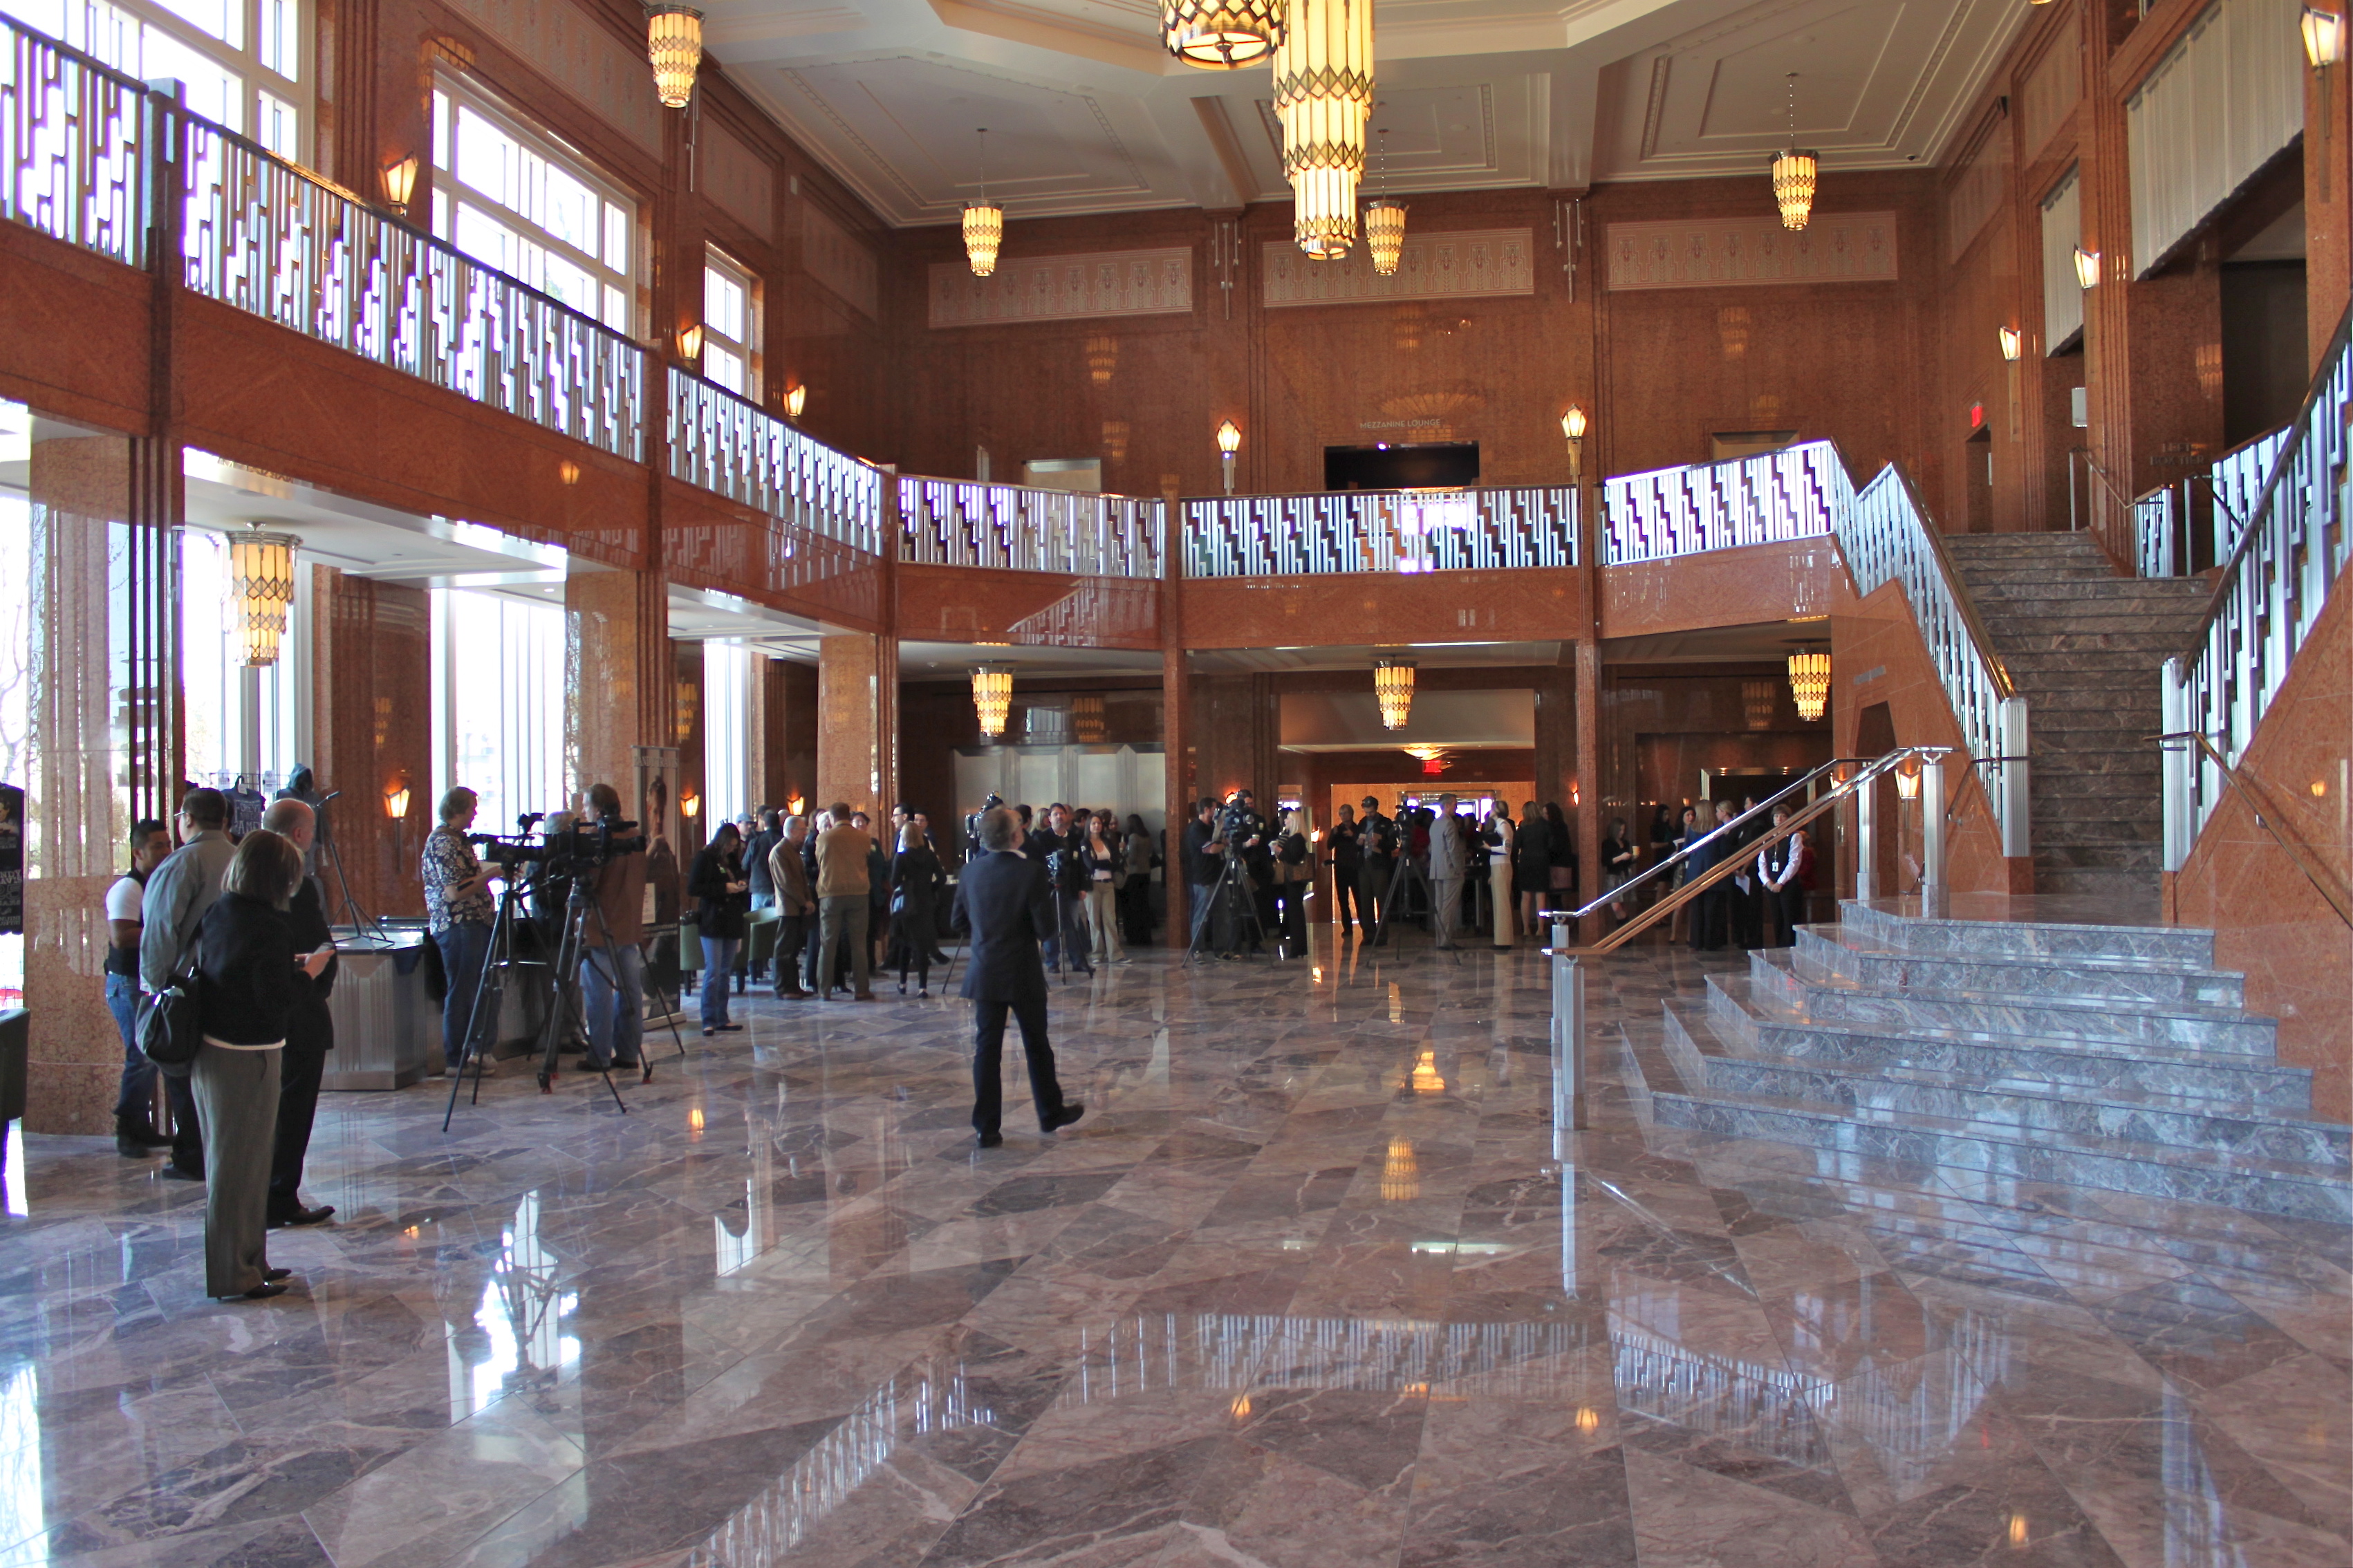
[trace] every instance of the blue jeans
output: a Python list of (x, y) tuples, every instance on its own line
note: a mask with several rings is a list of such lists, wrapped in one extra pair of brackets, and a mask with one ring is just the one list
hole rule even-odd
[(643, 1014), (643, 951), (640, 945), (631, 944), (612, 949), (585, 948), (580, 972), (588, 1030), (588, 1066), (595, 1071), (610, 1065), (633, 1066), (639, 1064)]
[(701, 993), (702, 1025), (707, 1031), (729, 1024), (728, 1005), (734, 959), (742, 939), (705, 937), (701, 938), (703, 956)]
[(495, 1054), (500, 995), (493, 990), (484, 993), (482, 1016), (473, 1017), (473, 1004), (489, 954), (491, 927), (479, 921), (459, 921), (433, 935), (441, 954), (448, 988), (443, 1006), (444, 1054), (447, 1064), (454, 1069), (461, 1060), (470, 1026), (474, 1029), (476, 1054), (486, 1060)]
[(152, 1120), (152, 1087), (156, 1069), (135, 1044), (135, 1004), (139, 988), (133, 976), (111, 973), (104, 975), (104, 996), (109, 1009), (118, 1025), (125, 1048), (115, 1114), (118, 1121), (133, 1120), (144, 1126)]
[(1217, 883), (1188, 883), (1188, 892), (1190, 940), (1195, 942), (1200, 942), (1204, 921), (1208, 919)]

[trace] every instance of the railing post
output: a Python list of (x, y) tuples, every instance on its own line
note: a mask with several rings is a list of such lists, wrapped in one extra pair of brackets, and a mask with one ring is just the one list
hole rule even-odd
[(2003, 855), (2009, 858), (2026, 858), (2032, 855), (2030, 814), (2029, 708), (2025, 697), (2001, 699), (1999, 707), (2000, 762), (1996, 763)]
[(1857, 816), (1857, 830), (1855, 845), (1855, 900), (1866, 904), (1874, 897), (1873, 872), (1875, 858), (1875, 802), (1877, 784), (1876, 777), (1867, 777), (1859, 781), (1854, 790)]
[(1947, 829), (1944, 772), (1942, 757), (1927, 756), (1922, 758), (1921, 785), (1923, 844), (1921, 889), (1922, 916), (1941, 919), (1948, 912), (1948, 887), (1947, 876)]
[(1567, 1158), (1561, 1138), (1564, 1131), (1582, 1131), (1587, 1127), (1588, 1112), (1585, 1071), (1586, 1021), (1584, 973), (1579, 961), (1573, 953), (1568, 932), (1569, 910), (1550, 911), (1554, 935), (1548, 951), (1552, 964), (1551, 1043), (1554, 1059), (1554, 1118), (1556, 1159)]
[[(2169, 873), (2179, 872), (2185, 863), (2195, 838), (2194, 808), (2191, 791), (2192, 770), (2201, 763), (2193, 742), (2168, 741), (2161, 743), (2163, 869)], [(2191, 728), (2186, 697), (2182, 662), (2179, 656), (2166, 658), (2160, 673), (2160, 731), (2167, 735), (2179, 735)]]

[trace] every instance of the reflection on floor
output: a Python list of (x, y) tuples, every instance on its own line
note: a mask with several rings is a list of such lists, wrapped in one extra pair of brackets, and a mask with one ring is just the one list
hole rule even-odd
[(1065, 1080), (1090, 1114), (1057, 1140), (1013, 1124), (1003, 1150), (973, 1151), (959, 1003), (750, 1006), (751, 1032), (726, 1048), (670, 1058), (621, 1117), (593, 1081), (567, 1078), (553, 1100), (508, 1076), (442, 1135), (437, 1093), (329, 1097), (311, 1189), (343, 1223), (272, 1240), (307, 1288), (273, 1304), (219, 1306), (201, 1299), (201, 1194), (158, 1181), (98, 1140), (30, 1138), (0, 1230), (0, 1542), (7, 1563), (439, 1564), (2345, 1564), (2353, 1531), (2353, 1237), (2331, 1225), (2028, 1183), (1948, 1184), (1928, 1167), (1649, 1125), (1628, 1054), (1659, 1048), (1662, 999), (1691, 998), (1734, 961), (1662, 952), (1620, 958), (1595, 980), (1595, 1128), (1556, 1133), (1539, 957), (1410, 951), (1375, 966), (1326, 952), (1315, 963), (1184, 969), (1155, 954), (1056, 996)]

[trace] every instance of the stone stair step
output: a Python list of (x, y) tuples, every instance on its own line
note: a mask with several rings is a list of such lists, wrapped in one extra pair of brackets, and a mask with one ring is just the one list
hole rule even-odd
[(1839, 901), (1840, 922), (1887, 948), (1913, 952), (2161, 960), (2198, 968), (2213, 967), (2214, 932), (2205, 928), (2124, 922), (2104, 918), (2084, 920), (2079, 911), (2048, 899), (1957, 894), (1947, 912), (1936, 918), (1922, 918), (1915, 899), (1894, 898), (1865, 902), (1845, 898)]
[[(2036, 852), (2057, 851), (2097, 846), (2161, 844), (2160, 824), (2154, 819), (2137, 820), (2112, 817), (2073, 817), (2057, 814), (2046, 814), (2035, 824)], [(2102, 809), (2113, 809), (2113, 803), (2094, 803)]]
[(2158, 858), (2152, 853), (2145, 866), (2121, 867), (2047, 866), (2038, 856), (2035, 866), (2035, 885), (2043, 892), (2114, 902), (2123, 906), (2155, 910), (2161, 893)]
[(2190, 1002), (2207, 1005), (2238, 1008), (2244, 1006), (2244, 976), (2236, 973), (2138, 959), (2053, 958), (2041, 955), (1971, 955), (1919, 953), (1890, 947), (1843, 927), (1799, 927), (1792, 958), (1794, 972), (1806, 978), (1829, 971), (1860, 984), (1981, 995), (2069, 994), (2158, 1003)]

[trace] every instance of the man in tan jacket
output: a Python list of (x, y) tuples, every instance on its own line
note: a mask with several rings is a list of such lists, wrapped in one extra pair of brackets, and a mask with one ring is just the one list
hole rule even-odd
[(829, 998), (833, 989), (836, 956), (843, 942), (849, 944), (854, 984), (853, 1000), (873, 1001), (870, 982), (870, 951), (867, 936), (871, 891), (868, 861), (873, 840), (851, 823), (852, 810), (846, 803), (837, 803), (828, 809), (833, 825), (818, 837), (817, 850), (818, 871), (817, 889), (822, 936), (818, 971), (818, 996)]
[(786, 819), (782, 836), (768, 853), (769, 876), (779, 915), (779, 929), (774, 958), (775, 993), (779, 999), (805, 999), (814, 994), (798, 984), (799, 957), (809, 937), (809, 923), (818, 908), (802, 858), (809, 825), (807, 816), (792, 816)]

